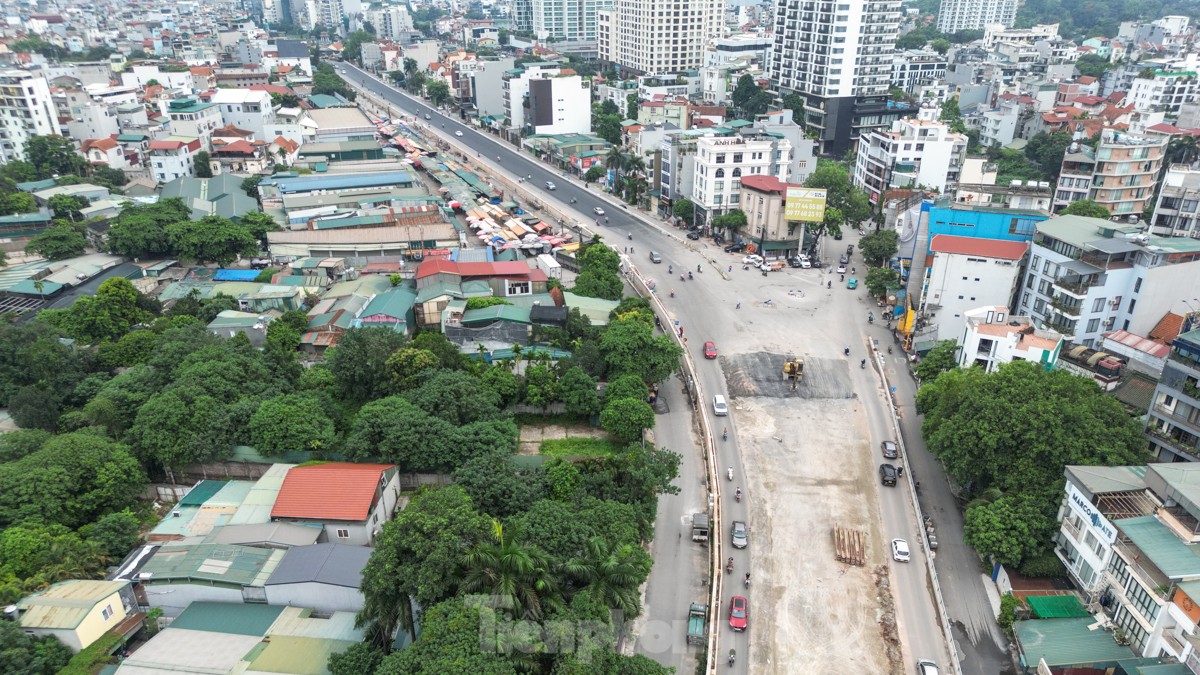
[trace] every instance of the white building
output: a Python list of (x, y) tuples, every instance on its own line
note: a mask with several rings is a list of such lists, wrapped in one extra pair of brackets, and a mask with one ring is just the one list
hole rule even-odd
[(782, 94), (797, 93), (805, 99), (805, 126), (817, 134), (820, 153), (841, 156), (863, 132), (875, 128), (885, 128), (912, 109), (889, 101), (893, 57), (900, 18), (900, 0), (780, 0), (775, 11), (774, 44), (769, 74)]
[(563, 2), (555, 0), (532, 0), (532, 31), (539, 40), (553, 39), (557, 42), (577, 42), (582, 41), (595, 43), (598, 36), (598, 11), (610, 7), (612, 3), (607, 0), (583, 0), (579, 2)]
[(413, 23), (406, 7), (393, 5), (366, 12), (367, 18), (375, 28), (377, 37), (398, 40), (402, 38), (405, 32), (413, 30)]
[(1186, 236), (1200, 240), (1200, 169), (1192, 168), (1185, 165), (1172, 165), (1168, 169), (1161, 183), (1159, 197), (1154, 210), (1150, 232), (1155, 235), (1174, 237)]
[(985, 306), (1012, 306), (1021, 277), (1022, 265), (1030, 246), (1025, 242), (936, 234), (929, 245), (931, 262), (924, 276), (920, 302), (921, 314), (936, 326), (936, 340), (961, 340), (968, 311)]
[(941, 0), (938, 16), (937, 28), (942, 33), (952, 33), (963, 30), (979, 30), (995, 23), (1010, 28), (1015, 21), (1018, 0)]
[(597, 36), (600, 59), (617, 65), (622, 70), (645, 74), (667, 74), (696, 69), (704, 64), (705, 45), (720, 36), (723, 26), (725, 0), (697, 0), (685, 3), (671, 2), (667, 0), (613, 0), (609, 8), (597, 12), (598, 25)]
[(1134, 79), (1127, 95), (1126, 105), (1132, 104), (1138, 111), (1149, 112), (1163, 112), (1177, 115), (1183, 105), (1196, 102), (1200, 86), (1198, 75), (1193, 71), (1171, 70), (1152, 70), (1149, 77), (1138, 77)]
[(997, 107), (985, 110), (967, 122), (977, 127), (979, 131), (979, 143), (986, 148), (995, 145), (1006, 146), (1016, 138), (1021, 117), (1021, 106), (1016, 100), (1002, 100)]
[(1145, 235), (1137, 225), (1125, 225), (1102, 219), (1060, 215), (1038, 223), (1022, 290), (1021, 313), (1028, 313), (1042, 325), (1062, 333), (1074, 343), (1092, 347), (1103, 334), (1115, 330), (1123, 330), (1139, 335), (1148, 335), (1161, 319), (1183, 301), (1192, 301), (1200, 284), (1200, 243), (1190, 238), (1168, 238)]
[(210, 101), (219, 108), (219, 113), (225, 125), (231, 125), (254, 132), (257, 140), (271, 140), (266, 136), (268, 128), (274, 123), (274, 113), (269, 92), (259, 90), (222, 88), (217, 90)]
[(25, 143), (34, 136), (60, 135), (61, 131), (47, 81), (24, 71), (7, 70), (0, 72), (0, 163), (24, 159)]
[(705, 48), (705, 55), (704, 66), (717, 66), (748, 57), (748, 61), (757, 64), (761, 69), (765, 70), (769, 69), (770, 55), (774, 39), (768, 35), (743, 33), (715, 39)]
[(212, 132), (222, 125), (222, 116), (219, 108), (214, 103), (204, 103), (192, 98), (171, 100), (166, 111), (171, 121), (170, 126), (172, 134), (179, 136), (194, 137), (199, 139), (203, 150), (210, 150)]
[(115, 109), (109, 105), (90, 102), (72, 108), (72, 120), (67, 123), (67, 132), (70, 137), (78, 141), (86, 139), (103, 138), (120, 133), (120, 124)]
[(150, 142), (148, 162), (152, 179), (161, 184), (186, 176), (195, 177), (194, 156), (204, 148), (197, 137), (170, 136)]
[(1003, 365), (1015, 361), (1029, 361), (1039, 364), (1048, 370), (1053, 368), (1065, 343), (1062, 335), (1053, 331), (1037, 328), (1029, 317), (1009, 315), (1008, 306), (988, 306), (966, 311), (963, 316), (965, 324), (959, 343), (960, 347), (958, 362), (961, 367), (981, 367), (987, 372), (993, 372)]
[(579, 75), (564, 75), (557, 66), (549, 67), (545, 64), (529, 64), (518, 74), (506, 74), (503, 79), (506, 115), (510, 129), (526, 131), (530, 134), (591, 133), (591, 90)]
[(1054, 538), (1056, 555), (1064, 562), (1074, 583), (1081, 589), (1086, 603), (1100, 608), (1096, 617), (1107, 631), (1121, 630), (1136, 656), (1168, 657), (1192, 668), (1200, 662), (1200, 631), (1197, 624), (1200, 619), (1200, 556), (1197, 548), (1200, 495), (1195, 487), (1200, 476), (1200, 463), (1181, 462), (1117, 467), (1067, 466), (1064, 501), (1057, 516), (1061, 526)]
[(696, 205), (696, 223), (710, 223), (713, 218), (734, 209), (741, 209), (741, 176), (766, 175), (787, 183), (792, 155), (791, 143), (785, 138), (777, 138), (753, 129), (747, 129), (738, 135), (707, 136), (697, 139), (694, 159), (694, 178), (691, 199)]
[(892, 84), (910, 94), (916, 94), (921, 86), (932, 84), (946, 77), (947, 61), (946, 57), (934, 51), (916, 50), (906, 50), (895, 55), (892, 62)]
[(853, 179), (856, 184), (866, 190), (872, 203), (878, 203), (883, 193), (890, 189), (922, 187), (944, 193), (956, 184), (966, 155), (968, 137), (952, 131), (949, 126), (935, 119), (938, 108), (930, 107), (921, 109), (921, 117), (901, 119), (892, 123), (890, 130), (874, 130), (862, 137), (858, 146)]
[(1001, 24), (983, 25), (984, 32), (983, 47), (987, 50), (993, 50), (998, 43), (1018, 44), (1032, 47), (1035, 43), (1045, 40), (1052, 40), (1058, 37), (1059, 24), (1044, 24), (1025, 29), (1010, 28), (1011, 22), (1008, 26)]

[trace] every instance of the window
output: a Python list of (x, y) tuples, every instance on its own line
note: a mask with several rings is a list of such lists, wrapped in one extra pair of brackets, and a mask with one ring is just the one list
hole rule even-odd
[(350, 535), (348, 529), (339, 528), (336, 532), (338, 539), (348, 539)]
[(102, 611), (102, 618), (106, 621), (113, 616), (114, 613), (111, 605), (107, 605)]
[(1099, 328), (1099, 324), (1100, 320), (1098, 318), (1094, 318), (1088, 321), (1087, 328), (1087, 332), (1091, 333), (1096, 332)]
[(1136, 304), (1136, 299), (1131, 298), (1129, 302), (1128, 312), (1132, 314), (1134, 311)]
[(1093, 301), (1092, 312), (1097, 313), (1103, 311), (1106, 298), (1098, 298)]
[(1140, 288), (1142, 284), (1143, 280), (1144, 279), (1140, 277), (1136, 279), (1134, 290), (1134, 294), (1140, 292)]
[(527, 295), (531, 294), (531, 284), (527, 281), (510, 281), (506, 281), (507, 291), (506, 295)]

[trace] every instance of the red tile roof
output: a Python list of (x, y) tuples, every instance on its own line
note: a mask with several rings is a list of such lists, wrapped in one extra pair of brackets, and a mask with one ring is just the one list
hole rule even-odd
[(930, 245), (930, 250), (937, 253), (972, 255), (983, 257), (1013, 260), (1019, 260), (1024, 256), (1028, 246), (1028, 242), (998, 240), (959, 236), (940, 234), (936, 234)]
[(743, 176), (741, 180), (741, 185), (762, 192), (771, 192), (785, 194), (788, 187), (792, 185), (778, 179), (773, 176), (764, 174), (755, 174), (753, 175)]
[(214, 152), (220, 153), (239, 154), (249, 154), (251, 155), (256, 153), (256, 149), (254, 145), (244, 140), (239, 140), (214, 148)]
[(113, 136), (104, 138), (84, 140), (81, 144), (81, 149), (85, 151), (94, 148), (105, 151), (117, 148), (119, 145)]
[(453, 274), (461, 276), (465, 279), (474, 278), (502, 277), (509, 278), (527, 278), (533, 281), (542, 281), (546, 280), (545, 274), (539, 270), (530, 268), (526, 263), (518, 261), (496, 262), (456, 262), (444, 259), (426, 259), (419, 265), (416, 277), (420, 279), (439, 274)]
[(1118, 330), (1113, 332), (1103, 334), (1104, 338), (1135, 349), (1156, 358), (1166, 358), (1170, 352), (1170, 347), (1158, 341), (1149, 339), (1123, 330)]
[(149, 150), (176, 150), (185, 147), (186, 144), (180, 141), (156, 140), (149, 145)]
[(395, 466), (388, 464), (331, 463), (294, 467), (288, 471), (271, 513), (271, 518), (293, 518), (340, 521), (365, 521), (375, 501), (381, 473)]
[(1166, 343), (1170, 343), (1179, 335), (1183, 325), (1184, 316), (1169, 312), (1168, 311), (1150, 332), (1149, 337), (1156, 340), (1160, 340)]

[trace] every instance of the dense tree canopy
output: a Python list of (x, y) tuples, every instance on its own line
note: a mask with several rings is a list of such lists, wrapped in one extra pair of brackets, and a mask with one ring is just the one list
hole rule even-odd
[(1075, 215), (1096, 218), (1108, 219), (1111, 215), (1109, 209), (1090, 199), (1082, 199), (1070, 203), (1067, 207), (1060, 212), (1061, 215)]

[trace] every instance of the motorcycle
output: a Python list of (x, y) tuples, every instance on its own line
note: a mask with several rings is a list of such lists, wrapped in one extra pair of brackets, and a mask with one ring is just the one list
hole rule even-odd
[(691, 272), (689, 270), (688, 275), (688, 279), (691, 280), (694, 278)]
[(747, 573), (744, 580), (744, 585), (747, 589), (750, 585), (750, 575), (751, 574)]
[(733, 471), (732, 467), (729, 467), (727, 471), (727, 479), (730, 481), (734, 480), (733, 479)]
[(733, 570), (734, 564), (733, 558), (731, 556), (727, 562), (725, 568), (727, 574), (731, 574)]
[(872, 313), (869, 313), (868, 318), (868, 322), (872, 324), (874, 319)]
[(730, 667), (734, 666), (736, 655), (735, 650), (731, 649), (729, 654), (728, 661)]
[(696, 272), (698, 273), (702, 273), (702, 268), (700, 264), (698, 264), (696, 268)]
[(742, 491), (740, 487), (738, 487), (735, 491), (735, 501), (739, 502), (740, 503), (742, 496)]
[(827, 284), (827, 289), (831, 289), (831, 281), (828, 281)]
[(844, 348), (844, 355), (847, 356), (849, 355), (850, 348), (848, 346)]
[(681, 273), (680, 278), (681, 281), (686, 281), (687, 276)]
[(675, 297), (675, 293), (672, 288), (669, 294), (670, 297), (673, 298)]
[(728, 432), (727, 428), (723, 430), (723, 440), (727, 440), (728, 438)]
[(860, 367), (861, 369), (865, 369), (866, 365), (866, 359), (862, 359), (860, 363)]
[(893, 347), (889, 345), (887, 348), (887, 352), (888, 354), (892, 354), (893, 353), (892, 348)]

